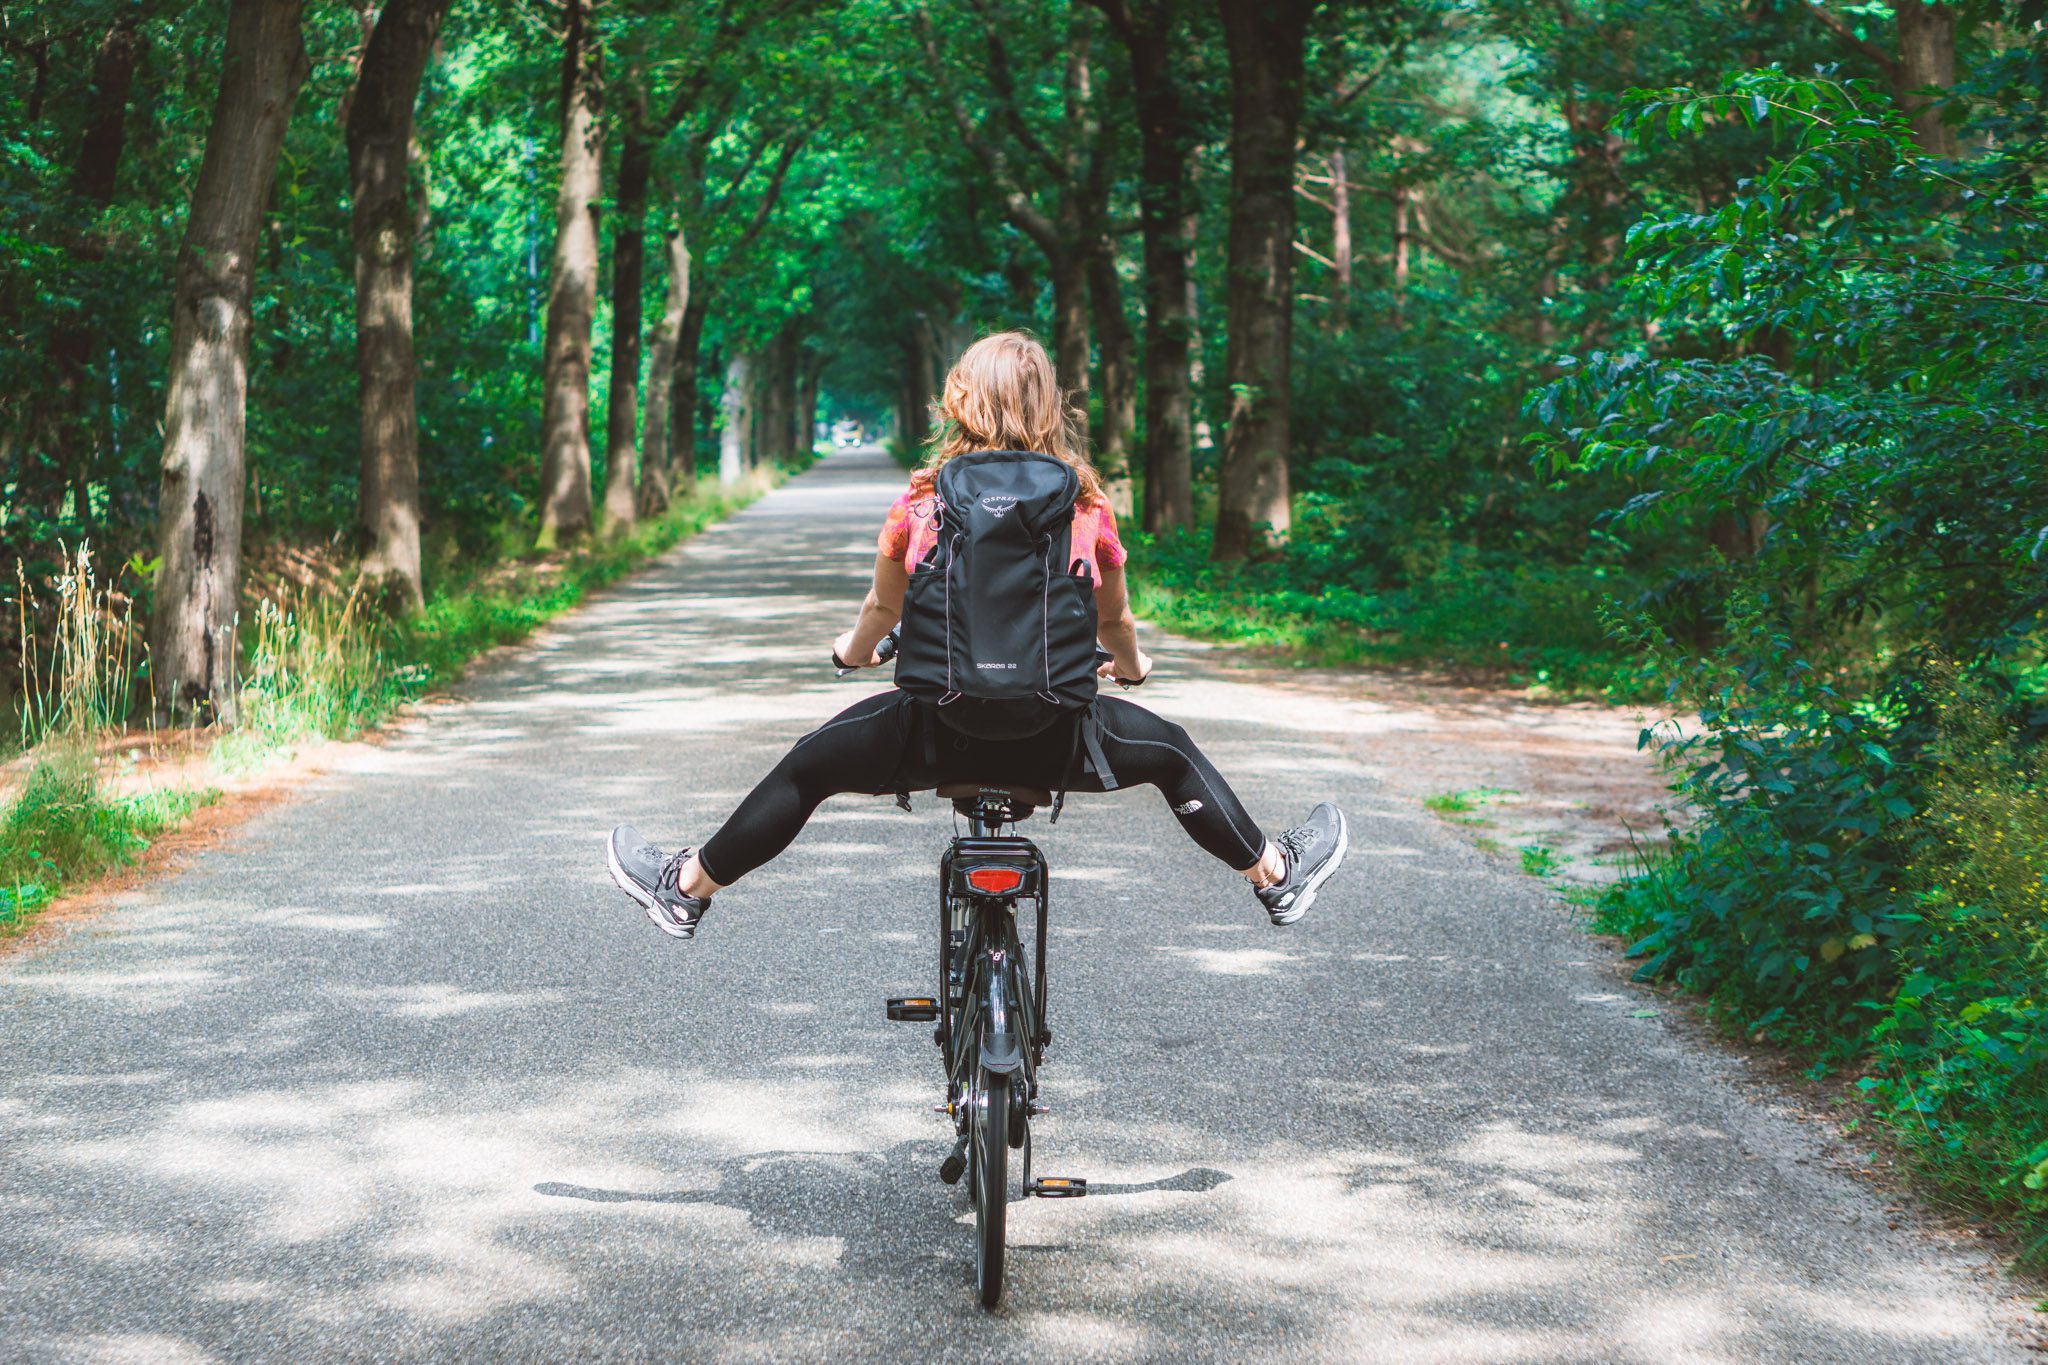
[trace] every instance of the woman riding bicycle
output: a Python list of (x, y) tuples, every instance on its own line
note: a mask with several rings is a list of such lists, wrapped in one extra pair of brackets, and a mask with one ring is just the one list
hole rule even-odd
[[(613, 878), (667, 935), (692, 939), (713, 895), (783, 852), (826, 797), (844, 793), (882, 795), (962, 782), (1100, 792), (1102, 775), (1077, 762), (1076, 717), (1055, 721), (1055, 729), (1007, 735), (997, 716), (957, 716), (893, 688), (855, 704), (801, 739), (703, 846), (665, 853), (622, 824), (611, 833), (607, 858)], [(1129, 684), (1144, 682), (1152, 662), (1138, 646), (1114, 514), (1085, 452), (1085, 417), (1064, 399), (1045, 348), (1024, 333), (992, 334), (971, 346), (946, 377), (939, 438), (883, 524), (871, 587), (854, 626), (833, 643), (834, 660), (862, 668), (881, 664), (875, 649), (898, 622), (911, 567), (920, 564), (936, 538), (935, 486), (940, 468), (957, 455), (979, 451), (1038, 451), (1066, 462), (1079, 477), (1069, 556), (1095, 580), (1099, 645), (1111, 656), (1100, 675)], [(1103, 696), (1093, 704), (1100, 750), (1121, 785), (1155, 785), (1190, 838), (1248, 880), (1276, 926), (1296, 922), (1343, 860), (1348, 840), (1345, 816), (1327, 801), (1276, 839), (1266, 838), (1217, 770), (1180, 727), (1123, 698)]]

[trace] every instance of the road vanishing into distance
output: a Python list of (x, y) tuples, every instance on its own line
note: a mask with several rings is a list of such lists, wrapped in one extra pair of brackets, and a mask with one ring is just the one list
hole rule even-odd
[(719, 897), (696, 943), (671, 942), (608, 883), (601, 845), (621, 819), (666, 842), (701, 841), (793, 740), (886, 678), (833, 679), (827, 645), (852, 620), (900, 472), (870, 449), (842, 452), (477, 671), (452, 704), (428, 704), (384, 742), (364, 745), (180, 870), (0, 959), (0, 1360), (735, 1360), (1989, 1361), (2026, 1359), (2013, 1293), (1978, 1257), (1900, 1221), (1735, 1059), (1665, 1019), (1545, 890), (1378, 787), (1342, 756), (1376, 711), (1236, 678), (1202, 647), (1144, 632), (1160, 671), (1139, 698), (1189, 727), (1274, 832), (1328, 796), (1351, 814), (1350, 861), (1300, 925), (1273, 929), (1243, 883), (1187, 842), (1152, 789), (1076, 799), (1055, 829), (1029, 822), (1054, 865), (1048, 1116), (1033, 1126), (1038, 1171), (1088, 1177), (1088, 1199), (1014, 1205), (1006, 1302), (991, 1315), (973, 1305), (968, 1205), (934, 1173), (950, 1144), (930, 1027), (885, 1020), (884, 996), (930, 992), (935, 868), (952, 816), (928, 795), (907, 815), (886, 799), (836, 798), (785, 857)]

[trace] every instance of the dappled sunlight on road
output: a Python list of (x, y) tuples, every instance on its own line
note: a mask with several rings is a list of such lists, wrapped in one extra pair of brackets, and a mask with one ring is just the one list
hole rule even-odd
[(1034, 1169), (1089, 1177), (1090, 1199), (1013, 1204), (1007, 1305), (993, 1317), (971, 1306), (965, 1196), (934, 1178), (950, 1140), (930, 1028), (887, 1023), (880, 997), (932, 988), (933, 867), (952, 818), (929, 796), (908, 816), (884, 798), (829, 802), (786, 857), (720, 896), (696, 944), (674, 945), (608, 885), (599, 849), (616, 819), (673, 845), (703, 838), (792, 740), (887, 679), (832, 680), (824, 654), (856, 601), (895, 474), (867, 454), (835, 460), (497, 659), (463, 690), (195, 863), (47, 948), (0, 964), (0, 1056), (35, 1059), (0, 1082), (0, 1320), (10, 1354), (161, 1360), (339, 1355), (373, 1328), (421, 1357), (694, 1358), (815, 1358), (850, 1336), (875, 1358), (1267, 1359), (1997, 1359), (1962, 1264), (1886, 1230), (1869, 1193), (1827, 1171), (1816, 1141), (1730, 1084), (1733, 1067), (1646, 1020), (1543, 901), (1364, 780), (1328, 736), (1369, 736), (1398, 718), (1216, 673), (1201, 648), (1169, 642), (1142, 700), (1190, 726), (1264, 819), (1291, 819), (1327, 789), (1352, 810), (1352, 861), (1300, 927), (1274, 930), (1237, 876), (1191, 848), (1153, 791), (1075, 799), (1058, 826), (1028, 825), (1055, 867), (1047, 1115), (1033, 1125)]

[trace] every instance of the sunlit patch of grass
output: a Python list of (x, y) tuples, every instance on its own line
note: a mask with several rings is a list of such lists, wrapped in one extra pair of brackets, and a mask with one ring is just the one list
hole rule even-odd
[(1547, 878), (1559, 871), (1564, 862), (1552, 849), (1540, 844), (1519, 846), (1521, 870), (1526, 874), (1540, 878)]
[(1425, 798), (1423, 804), (1425, 808), (1456, 823), (1467, 824), (1483, 823), (1473, 815), (1488, 804), (1516, 793), (1510, 789), (1487, 787), (1479, 787), (1438, 794)]
[(0, 932), (12, 931), (66, 888), (132, 863), (158, 834), (177, 827), (194, 810), (217, 799), (218, 791), (177, 788), (130, 796), (112, 796), (104, 791), (94, 754), (82, 745), (56, 744), (40, 755), (0, 817)]
[(1152, 624), (1198, 638), (1274, 651), (1294, 665), (1343, 667), (1374, 663), (1459, 668), (1562, 696), (1598, 695), (1617, 700), (1653, 697), (1661, 685), (1639, 650), (1608, 635), (1601, 619), (1616, 583), (1585, 567), (1525, 565), (1511, 570), (1478, 565), (1469, 555), (1438, 566), (1404, 587), (1357, 589), (1341, 574), (1330, 582), (1311, 545), (1272, 563), (1219, 564), (1209, 560), (1206, 538), (1198, 535), (1159, 540), (1134, 534), (1130, 593), (1134, 611)]

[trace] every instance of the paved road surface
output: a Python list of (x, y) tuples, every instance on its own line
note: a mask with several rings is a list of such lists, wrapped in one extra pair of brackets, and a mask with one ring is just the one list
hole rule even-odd
[(994, 1317), (971, 1306), (965, 1204), (932, 1174), (947, 1145), (928, 1030), (884, 1021), (882, 996), (926, 990), (931, 880), (947, 817), (850, 797), (828, 804), (789, 856), (721, 896), (698, 943), (671, 943), (607, 884), (600, 840), (623, 817), (661, 836), (703, 837), (794, 737), (877, 683), (836, 683), (821, 662), (857, 598), (896, 474), (868, 451), (840, 455), (576, 614), (421, 719), (175, 875), (45, 948), (0, 960), (0, 1356), (8, 1359), (627, 1358), (1248, 1358), (1412, 1360), (1978, 1360), (2018, 1358), (2010, 1308), (1970, 1261), (1886, 1224), (1881, 1199), (1828, 1168), (1813, 1137), (1737, 1083), (1734, 1064), (1666, 1031), (1532, 882), (1499, 869), (1347, 766), (1331, 739), (1372, 724), (1369, 712), (1229, 680), (1186, 643), (1154, 641), (1163, 673), (1143, 698), (1191, 727), (1274, 828), (1334, 795), (1353, 817), (1351, 864), (1302, 925), (1275, 931), (1240, 882), (1187, 844), (1151, 790), (1085, 800), (1043, 838), (1056, 870), (1050, 1117), (1038, 1127), (1040, 1170), (1089, 1176), (1092, 1198), (1015, 1207), (1009, 1300)]

